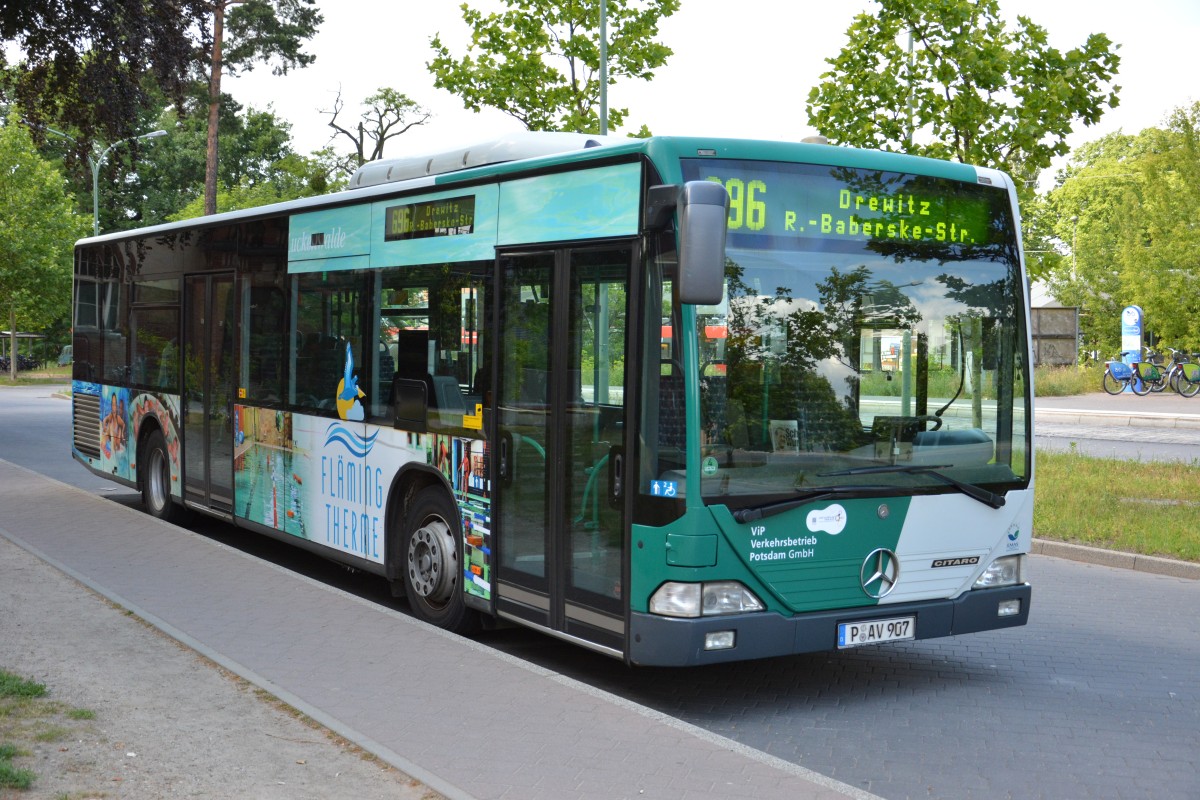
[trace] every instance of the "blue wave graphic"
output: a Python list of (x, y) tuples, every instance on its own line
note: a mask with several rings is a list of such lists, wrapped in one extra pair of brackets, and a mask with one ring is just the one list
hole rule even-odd
[(378, 432), (372, 434), (367, 438), (348, 429), (339, 423), (332, 423), (327, 429), (325, 444), (327, 446), (335, 442), (344, 446), (352, 457), (359, 458), (365, 458), (371, 451), (378, 435)]

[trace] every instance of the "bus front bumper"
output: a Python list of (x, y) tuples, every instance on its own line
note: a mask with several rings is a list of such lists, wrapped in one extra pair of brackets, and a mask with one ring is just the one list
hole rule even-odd
[[(834, 650), (838, 649), (838, 624), (909, 617), (915, 617), (914, 639), (924, 639), (1021, 626), (1027, 624), (1032, 591), (1029, 584), (969, 591), (957, 598), (882, 605), (802, 614), (790, 617), (771, 612), (683, 619), (634, 612), (630, 619), (629, 659), (632, 664), (647, 666), (688, 666)], [(705, 649), (707, 635), (733, 631), (733, 646), (723, 649)], [(997, 611), (1002, 605), (1011, 609), (1018, 600), (1017, 612), (1002, 616)]]

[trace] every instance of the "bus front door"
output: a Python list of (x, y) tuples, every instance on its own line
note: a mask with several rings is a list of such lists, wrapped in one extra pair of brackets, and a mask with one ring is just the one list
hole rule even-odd
[(496, 377), (496, 505), (494, 521), (498, 563), (495, 585), (497, 611), (616, 655), (624, 651), (627, 532), (623, 479), (629, 468), (625, 457), (628, 294), (633, 248), (629, 245), (504, 254), (499, 260), (498, 311), (499, 332)]
[(232, 511), (233, 442), (233, 391), (235, 332), (234, 279), (232, 274), (189, 276), (185, 278), (182, 409), (184, 461), (184, 497), (188, 503), (209, 510), (228, 513)]

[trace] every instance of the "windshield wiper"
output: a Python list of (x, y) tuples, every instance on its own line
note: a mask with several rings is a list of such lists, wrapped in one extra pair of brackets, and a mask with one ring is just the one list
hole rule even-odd
[(740, 523), (744, 523), (775, 515), (806, 504), (822, 500), (833, 495), (878, 491), (881, 487), (871, 486), (834, 485), (836, 486), (816, 487), (800, 491), (790, 498), (753, 507), (740, 508), (732, 512), (733, 518)]
[(953, 465), (897, 465), (881, 465), (858, 467), (835, 472), (819, 473), (822, 477), (888, 473), (927, 474), (952, 486), (968, 496), (993, 508), (997, 509), (1005, 505), (1005, 498), (981, 487), (960, 481), (939, 471)]

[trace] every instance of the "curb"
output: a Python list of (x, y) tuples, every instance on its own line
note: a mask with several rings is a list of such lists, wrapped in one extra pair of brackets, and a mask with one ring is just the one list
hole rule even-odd
[(1187, 562), (1164, 558), (1115, 551), (1075, 544), (1034, 538), (1030, 554), (1045, 555), (1098, 565), (1194, 580), (1200, 580), (1200, 563)]
[(1177, 414), (1150, 412), (1140, 412), (1134, 413), (1076, 409), (1040, 409), (1034, 408), (1035, 431), (1037, 421), (1065, 424), (1086, 424), (1090, 422), (1101, 422), (1106, 425), (1125, 427), (1143, 427), (1189, 429), (1200, 429), (1200, 414)]

